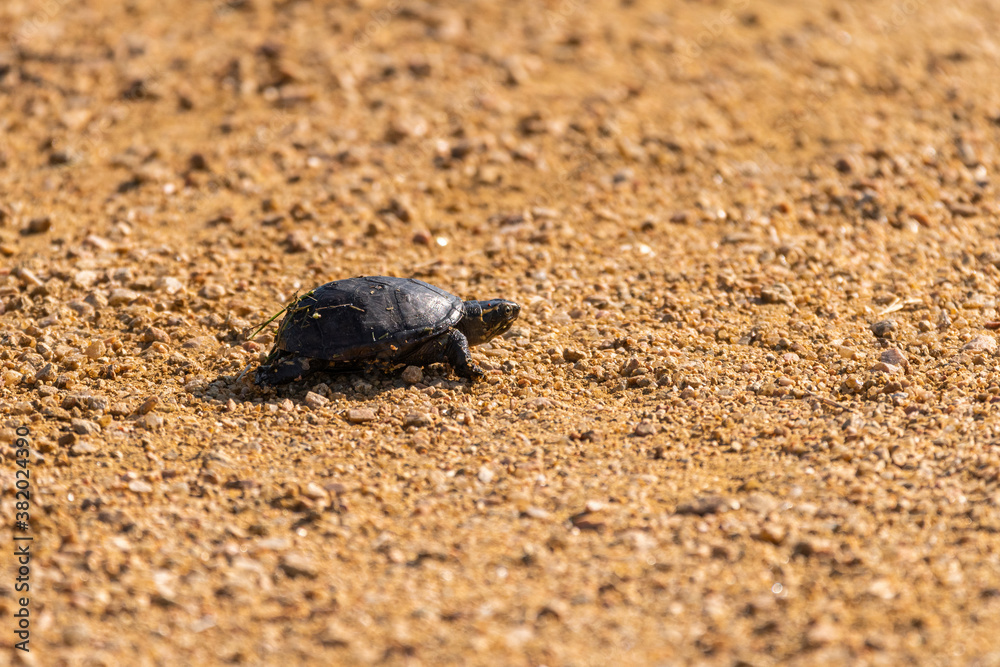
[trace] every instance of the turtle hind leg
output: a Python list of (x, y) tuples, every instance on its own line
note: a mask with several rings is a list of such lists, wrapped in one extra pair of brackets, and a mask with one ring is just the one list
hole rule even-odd
[(326, 361), (295, 355), (280, 355), (269, 363), (261, 365), (255, 373), (254, 382), (259, 386), (267, 386), (285, 384), (302, 378), (314, 372), (324, 370), (330, 363)]

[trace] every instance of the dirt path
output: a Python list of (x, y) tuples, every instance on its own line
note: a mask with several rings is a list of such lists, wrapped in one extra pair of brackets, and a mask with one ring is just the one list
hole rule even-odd
[[(1000, 129), (999, 11), (989, 2), (686, 2), (554, 0), (548, 3), (298, 2), (15, 2), (0, 4), (0, 529), (4, 542), (0, 665), (425, 664), (1000, 665), (1000, 381), (997, 377)], [(238, 376), (267, 352), (274, 328), (249, 342), (244, 332), (279, 309), (297, 291), (361, 273), (419, 277), (465, 298), (506, 297), (522, 304), (522, 318), (506, 336), (473, 352), (492, 378), (473, 385), (434, 365), (414, 384), (393, 373), (320, 377), (265, 393)], [(16, 589), (16, 536), (31, 536), (27, 594)], [(28, 595), (30, 654), (14, 649), (23, 595)], [(18, 470), (30, 471), (30, 504), (15, 497)], [(27, 506), (29, 531), (14, 525)]]

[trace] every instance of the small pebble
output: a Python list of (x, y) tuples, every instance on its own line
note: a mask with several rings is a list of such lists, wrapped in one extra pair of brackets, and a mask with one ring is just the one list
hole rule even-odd
[(138, 299), (139, 295), (138, 293), (132, 290), (123, 288), (113, 289), (108, 297), (108, 304), (113, 307), (117, 307), (129, 304)]
[(877, 338), (885, 338), (889, 337), (898, 329), (898, 325), (895, 320), (884, 320), (871, 324), (870, 329)]
[(293, 553), (284, 554), (280, 559), (279, 566), (283, 573), (292, 578), (296, 578), (301, 577), (309, 579), (314, 579), (319, 575), (319, 570), (314, 560), (301, 554)]
[(140, 480), (134, 480), (128, 483), (128, 488), (135, 493), (139, 493), (143, 494), (152, 493), (153, 489), (152, 485), (147, 482)]
[(145, 415), (156, 409), (160, 402), (159, 396), (154, 395), (147, 397), (137, 410), (137, 414), (141, 415)]
[(167, 276), (158, 278), (154, 284), (154, 291), (161, 292), (171, 296), (180, 293), (184, 288), (183, 284), (176, 278)]
[(226, 289), (221, 285), (213, 283), (205, 284), (198, 294), (202, 297), (209, 300), (216, 300), (221, 298), (227, 294)]
[(370, 408), (356, 408), (354, 409), (349, 409), (346, 413), (346, 418), (350, 423), (359, 424), (376, 420), (376, 414), (374, 410)]
[(165, 422), (164, 418), (160, 415), (154, 413), (150, 413), (136, 420), (136, 425), (147, 430), (156, 430), (163, 426)]
[(432, 422), (432, 418), (429, 414), (421, 412), (410, 412), (404, 418), (403, 423), (404, 427), (422, 427), (430, 425)]
[(991, 354), (997, 350), (997, 341), (995, 336), (983, 334), (977, 334), (962, 346), (962, 350), (969, 351), (989, 353)]
[(48, 216), (32, 218), (21, 232), (27, 235), (41, 234), (49, 231), (52, 227), (52, 219)]
[(80, 419), (71, 419), (71, 428), (76, 434), (83, 435), (95, 435), (101, 433), (101, 427), (96, 423), (88, 420)]
[(641, 437), (649, 436), (653, 435), (657, 432), (657, 428), (656, 424), (649, 420), (643, 420), (634, 428), (634, 435)]
[(85, 441), (80, 441), (71, 446), (70, 453), (75, 456), (80, 456), (94, 453), (98, 451), (98, 447), (93, 443)]
[(315, 410), (324, 407), (329, 403), (329, 399), (316, 393), (309, 391), (304, 398), (304, 403), (310, 408)]
[(423, 378), (423, 371), (420, 366), (406, 366), (401, 375), (402, 380), (410, 384), (414, 384), (422, 382)]

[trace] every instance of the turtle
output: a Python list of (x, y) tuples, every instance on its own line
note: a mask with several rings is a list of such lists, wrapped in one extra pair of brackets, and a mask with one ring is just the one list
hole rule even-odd
[(486, 373), (471, 359), (469, 347), (484, 343), (509, 330), (520, 313), (519, 304), (503, 299), (465, 301), (440, 288), (420, 280), (381, 276), (362, 276), (330, 282), (311, 290), (291, 302), (281, 323), (272, 349), (255, 373), (254, 382), (260, 386), (284, 384), (318, 371), (349, 372), (364, 370), (372, 361), (419, 366), (448, 361), (458, 376), (480, 380)]

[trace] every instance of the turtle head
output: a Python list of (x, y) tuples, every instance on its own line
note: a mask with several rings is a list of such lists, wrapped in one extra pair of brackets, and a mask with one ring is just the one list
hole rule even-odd
[(465, 315), (456, 326), (466, 337), (470, 346), (484, 343), (509, 330), (520, 313), (520, 305), (502, 298), (483, 301), (468, 301), (464, 302), (465, 310)]

